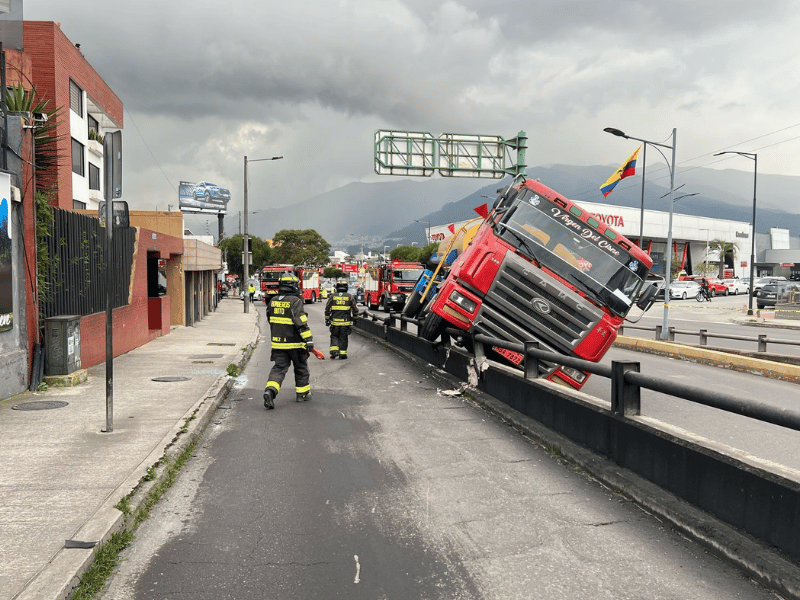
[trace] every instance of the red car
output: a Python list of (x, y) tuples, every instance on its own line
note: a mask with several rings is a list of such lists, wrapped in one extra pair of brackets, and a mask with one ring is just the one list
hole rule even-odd
[[(708, 284), (711, 296), (720, 295), (728, 295), (728, 287), (721, 279), (706, 277)], [(702, 286), (702, 281), (705, 277), (697, 276), (681, 276), (679, 280), (693, 280)]]

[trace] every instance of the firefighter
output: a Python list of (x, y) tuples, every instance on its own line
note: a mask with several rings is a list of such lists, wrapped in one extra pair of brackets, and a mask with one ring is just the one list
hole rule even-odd
[(347, 280), (341, 279), (335, 283), (335, 291), (328, 300), (325, 310), (325, 324), (330, 327), (330, 359), (338, 358), (342, 360), (347, 359), (348, 338), (352, 326), (358, 317), (358, 310), (356, 300), (353, 296), (347, 293), (348, 285)]
[(285, 273), (279, 278), (278, 294), (272, 297), (267, 308), (267, 315), (271, 330), (271, 360), (275, 363), (269, 374), (263, 397), (265, 408), (274, 409), (274, 401), (290, 365), (294, 365), (296, 401), (301, 402), (308, 400), (310, 396), (310, 390), (308, 360), (310, 351), (314, 348), (311, 330), (308, 325), (298, 278), (293, 273)]

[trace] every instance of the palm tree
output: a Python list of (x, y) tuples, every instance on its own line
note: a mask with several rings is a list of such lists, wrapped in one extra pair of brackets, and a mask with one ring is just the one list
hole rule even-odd
[(719, 259), (718, 270), (718, 278), (722, 279), (724, 274), (723, 272), (725, 264), (725, 257), (730, 253), (735, 260), (738, 250), (738, 248), (734, 243), (725, 241), (720, 239), (710, 241), (708, 246), (710, 251), (717, 251)]

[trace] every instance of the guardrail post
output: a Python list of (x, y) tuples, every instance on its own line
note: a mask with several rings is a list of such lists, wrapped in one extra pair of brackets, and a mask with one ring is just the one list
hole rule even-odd
[(675, 341), (675, 328), (673, 327), (669, 327), (668, 330), (668, 341), (673, 342)]
[(703, 346), (707, 344), (708, 338), (706, 329), (701, 329), (699, 333), (699, 345)]
[(396, 324), (396, 314), (392, 311), (390, 311), (387, 318), (386, 323), (387, 327), (394, 328)]
[(635, 361), (612, 361), (612, 391), (611, 400), (613, 413), (622, 416), (640, 414), (640, 403), (641, 397), (640, 388), (638, 385), (626, 383), (625, 378), (625, 373), (631, 371), (640, 372), (640, 363)]
[(655, 340), (661, 340), (661, 335), (663, 327), (662, 325), (656, 325), (655, 328)]
[(760, 334), (758, 337), (758, 352), (763, 353), (761, 352), (766, 353), (767, 351), (767, 335), (765, 334)]
[(525, 379), (538, 379), (539, 375), (539, 359), (530, 355), (528, 351), (530, 348), (539, 349), (539, 341), (524, 341), (524, 351), (523, 366)]
[(400, 329), (402, 332), (406, 332), (408, 328), (408, 324), (407, 323), (404, 319), (400, 318)]
[(624, 323), (622, 324), (620, 324), (618, 331), (618, 335), (624, 335)]

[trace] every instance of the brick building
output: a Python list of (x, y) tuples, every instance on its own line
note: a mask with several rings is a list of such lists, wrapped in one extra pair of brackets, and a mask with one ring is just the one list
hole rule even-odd
[(103, 146), (101, 140), (106, 131), (121, 129), (123, 125), (123, 103), (61, 30), (58, 24), (53, 22), (24, 21), (24, 43), (23, 60), (29, 72), (29, 77), (16, 78), (9, 74), (9, 85), (21, 81), (26, 90), (35, 84), (38, 100), (48, 99), (51, 106), (62, 107), (56, 130), (59, 140), (57, 150), (59, 156), (72, 158), (70, 162), (64, 159), (58, 170), (57, 181), (58, 185), (55, 206), (65, 209), (83, 209), (96, 210), (102, 198), (103, 166)]

